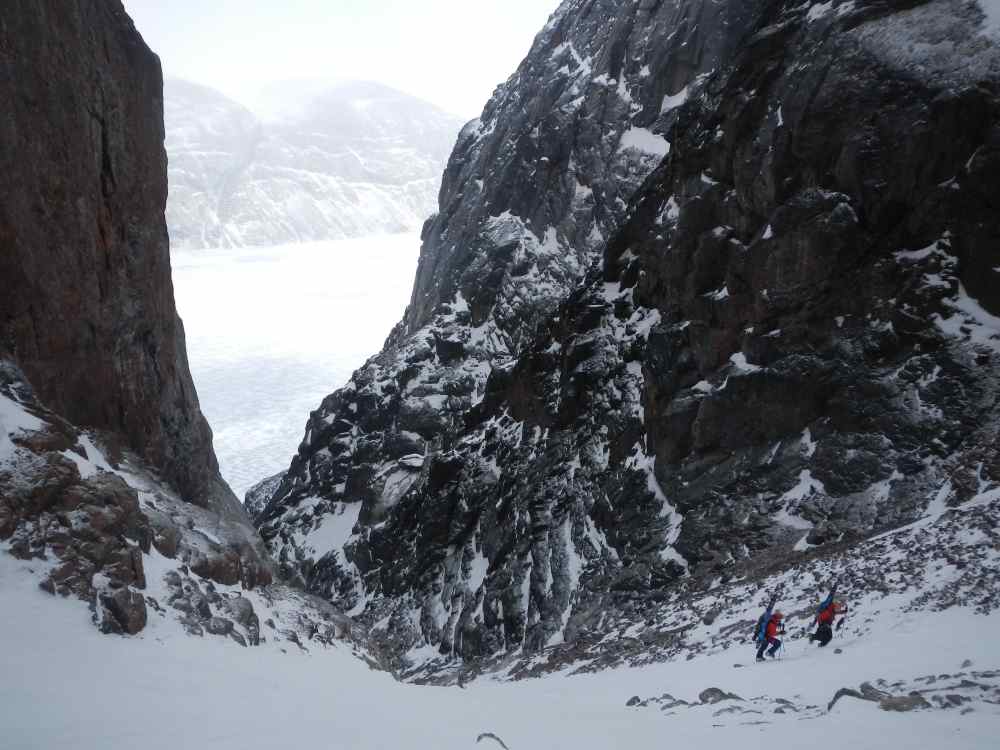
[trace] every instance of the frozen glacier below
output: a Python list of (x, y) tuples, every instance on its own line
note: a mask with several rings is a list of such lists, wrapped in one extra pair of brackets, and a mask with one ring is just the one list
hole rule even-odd
[(190, 364), (202, 407), (214, 431), (214, 441), (223, 475), (240, 498), (258, 480), (284, 469), (301, 438), (309, 412), (334, 387), (342, 386), (373, 352), (377, 352), (406, 307), (416, 267), (420, 238), (412, 233), (251, 249), (175, 250), (171, 256), (177, 307), (185, 325)]

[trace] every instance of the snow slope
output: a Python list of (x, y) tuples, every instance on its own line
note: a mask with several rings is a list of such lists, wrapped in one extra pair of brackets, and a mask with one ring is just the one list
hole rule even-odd
[[(348, 749), (426, 748), (468, 750), (482, 733), (494, 733), (510, 750), (639, 748), (660, 746), (714, 748), (779, 746), (821, 748), (948, 747), (952, 749), (994, 747), (1000, 723), (998, 706), (974, 699), (960, 709), (891, 713), (863, 700), (842, 699), (829, 714), (824, 709), (837, 689), (867, 680), (912, 681), (919, 676), (947, 674), (994, 686), (998, 680), (980, 675), (1000, 665), (1000, 654), (987, 633), (996, 633), (1000, 616), (981, 617), (960, 609), (882, 621), (872, 636), (835, 641), (826, 652), (810, 652), (794, 644), (780, 663), (736, 668), (753, 660), (749, 645), (693, 660), (569, 677), (561, 674), (515, 683), (481, 680), (460, 688), (419, 687), (395, 682), (389, 674), (372, 670), (344, 645), (323, 646), (307, 642), (304, 650), (288, 651), (289, 643), (269, 642), (248, 650), (228, 640), (187, 637), (172, 618), (154, 616), (142, 635), (126, 638), (100, 636), (89, 624), (85, 605), (58, 600), (38, 590), (24, 568), (42, 564), (18, 562), (0, 553), (0, 596), (4, 602), (0, 642), (17, 646), (0, 649), (0, 724), (5, 747), (14, 750), (199, 748), (253, 750), (279, 746)], [(665, 692), (696, 705), (663, 712), (657, 705), (626, 707), (631, 696), (659, 696)], [(714, 686), (748, 700), (698, 705), (698, 694)], [(812, 708), (775, 714), (775, 708), (791, 704)], [(481, 747), (501, 747), (483, 737)], [(254, 601), (264, 619), (265, 603)]]
[[(763, 579), (722, 584), (695, 598), (663, 602), (660, 638), (642, 631), (640, 622), (608, 637), (622, 654), (649, 637), (632, 664), (603, 669), (600, 655), (546, 665), (560, 647), (534, 655), (512, 654), (476, 680), (452, 659), (458, 678), (448, 687), (407, 684), (374, 667), (362, 630), (342, 617), (318, 629), (313, 599), (277, 585), (253, 590), (217, 584), (211, 590), (223, 611), (241, 598), (249, 601), (261, 624), (259, 645), (249, 648), (229, 638), (194, 635), (177, 617), (177, 563), (153, 549), (143, 557), (149, 618), (144, 630), (132, 637), (103, 636), (93, 627), (87, 603), (43, 593), (37, 583), (58, 560), (15, 560), (8, 543), (0, 544), (0, 723), (3, 748), (26, 750), (159, 748), (266, 749), (277, 745), (352, 749), (396, 748), (461, 749), (482, 746), (519, 749), (594, 750), (617, 747), (696, 746), (706, 749), (775, 746), (830, 748), (938, 747), (991, 748), (1000, 729), (1000, 648), (993, 637), (1000, 623), (996, 601), (997, 519), (1000, 489), (985, 489), (959, 508), (933, 507), (922, 520), (856, 547), (845, 560), (817, 558)], [(786, 644), (779, 661), (757, 666), (746, 634), (761, 602), (775, 586), (783, 590), (778, 606), (788, 614)], [(804, 640), (819, 593), (836, 578), (850, 607), (847, 624), (825, 651)], [(114, 470), (88, 440), (77, 464), (86, 476), (112, 470), (140, 489), (144, 506), (169, 500), (126, 467)], [(10, 456), (10, 439), (41, 423), (8, 397), (0, 396), (0, 420), (8, 442), (0, 448), (0, 471)], [(923, 708), (906, 714), (883, 710), (880, 703), (847, 696), (833, 703), (841, 688), (907, 700), (918, 690)], [(680, 631), (686, 637), (664, 662), (659, 646)], [(346, 514), (343, 522), (316, 532), (344, 536), (355, 518)], [(195, 522), (193, 528), (211, 542), (217, 532)]]
[[(112, 637), (98, 634), (86, 603), (44, 593), (37, 584), (59, 560), (15, 560), (9, 543), (0, 544), (0, 703), (3, 747), (19, 750), (73, 748), (270, 748), (278, 745), (342, 748), (470, 748), (488, 732), (510, 749), (652, 747), (664, 741), (712, 749), (739, 746), (844, 747), (992, 747), (1000, 727), (1000, 650), (992, 636), (1000, 623), (996, 599), (1000, 489), (982, 485), (978, 496), (955, 509), (938, 502), (922, 520), (857, 546), (841, 557), (815, 558), (761, 579), (721, 583), (694, 597), (679, 596), (661, 604), (658, 634), (623, 616), (626, 631), (609, 633), (610, 649), (640, 657), (607, 670), (599, 652), (558, 663), (559, 646), (535, 655), (512, 654), (484, 677), (472, 681), (460, 661), (450, 660), (458, 678), (448, 688), (406, 684), (373, 667), (363, 631), (341, 617), (316, 620), (316, 600), (277, 585), (253, 590), (218, 584), (210, 589), (221, 612), (245, 598), (260, 621), (260, 644), (249, 648), (229, 638), (195, 634), (177, 618), (178, 564), (153, 549), (143, 556), (148, 622), (138, 636)], [(782, 589), (779, 607), (789, 614), (786, 647), (779, 662), (756, 666), (746, 634), (762, 600), (774, 586)], [(825, 651), (811, 646), (801, 637), (809, 626), (814, 604), (830, 582), (838, 579), (851, 611), (837, 638)], [(143, 507), (166, 510), (171, 500), (127, 465), (114, 469), (88, 438), (74, 461), (84, 477), (111, 470), (139, 489)], [(8, 396), (0, 396), (0, 471), (10, 468), (15, 439), (42, 423)], [(925, 707), (912, 713), (887, 712), (877, 703), (847, 696), (828, 708), (841, 688), (910, 700), (917, 690)], [(212, 543), (222, 531), (175, 504), (172, 513), (187, 512), (194, 532)], [(343, 537), (356, 517), (345, 514), (343, 522), (316, 531)], [(676, 633), (685, 633), (676, 650), (662, 649)], [(715, 702), (708, 689), (735, 696)]]
[(28, 432), (40, 429), (43, 424), (41, 420), (30, 414), (18, 403), (0, 394), (0, 469), (6, 468), (10, 462), (16, 449), (16, 447), (11, 438), (24, 432)]

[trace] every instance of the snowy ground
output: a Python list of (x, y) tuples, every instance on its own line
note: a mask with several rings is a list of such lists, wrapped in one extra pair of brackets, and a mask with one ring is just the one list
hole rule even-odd
[[(690, 747), (890, 748), (994, 748), (1000, 728), (1000, 705), (975, 699), (958, 709), (889, 713), (868, 702), (845, 697), (828, 713), (826, 708), (837, 689), (879, 679), (926, 686), (915, 678), (945, 675), (979, 684), (983, 671), (1000, 668), (1000, 654), (992, 637), (1000, 624), (1000, 615), (985, 617), (963, 609), (889, 617), (865, 637), (836, 639), (825, 652), (792, 642), (783, 661), (755, 666), (750, 645), (687, 661), (570, 677), (560, 674), (519, 682), (476, 681), (463, 688), (422, 687), (397, 683), (386, 673), (372, 671), (344, 645), (327, 648), (307, 641), (308, 653), (276, 639), (249, 650), (225, 639), (187, 637), (172, 616), (155, 616), (139, 637), (103, 637), (89, 623), (85, 604), (45, 595), (23, 568), (45, 563), (22, 563), (0, 551), (0, 745), (11, 750), (90, 750), (199, 748), (249, 750), (278, 747), (369, 748), (472, 749), (481, 733), (494, 733), (512, 750)], [(659, 705), (625, 707), (631, 696), (656, 697), (666, 693), (695, 705), (663, 711)], [(714, 686), (747, 699), (700, 705), (699, 693)], [(147, 562), (151, 582), (159, 579), (156, 568), (170, 563), (155, 556)], [(775, 713), (780, 698), (800, 709)], [(265, 619), (267, 605), (258, 598), (253, 603)], [(478, 747), (501, 747), (486, 737)]]
[(259, 480), (286, 468), (302, 437), (308, 414), (331, 392), (345, 383), (356, 368), (378, 351), (408, 303), (419, 251), (419, 237), (413, 233), (361, 239), (255, 249), (183, 251), (172, 252), (173, 278), (178, 309), (185, 325), (189, 358), (202, 408), (212, 427), (223, 475), (241, 499), (246, 490)]
[[(996, 577), (998, 489), (988, 489), (958, 509), (936, 508), (923, 520), (855, 547), (856, 569), (840, 589), (851, 607), (847, 625), (825, 651), (793, 636), (805, 629), (816, 597), (802, 601), (815, 582), (845, 578), (837, 560), (816, 560), (769, 578), (768, 588), (785, 585), (780, 605), (790, 616), (784, 658), (758, 666), (745, 636), (766, 591), (739, 583), (689, 602), (672, 627), (689, 629), (694, 645), (672, 661), (573, 675), (556, 671), (537, 679), (506, 681), (485, 677), (457, 688), (397, 683), (388, 673), (372, 670), (351, 642), (317, 640), (303, 595), (280, 587), (242, 592), (238, 586), (214, 586), (222, 598), (247, 597), (261, 621), (262, 645), (248, 649), (223, 636), (188, 636), (171, 605), (167, 574), (179, 564), (151, 550), (144, 560), (149, 623), (137, 637), (104, 636), (93, 627), (86, 603), (45, 594), (37, 584), (54, 561), (17, 561), (0, 543), (0, 747), (4, 750), (91, 750), (159, 749), (262, 750), (276, 747), (455, 750), (502, 747), (482, 734), (493, 733), (510, 750), (596, 750), (657, 747), (742, 748), (994, 748), (1000, 729), (1000, 610), (991, 604)], [(8, 397), (0, 396), (0, 471), (10, 465), (13, 433), (39, 428), (40, 422)], [(905, 699), (916, 689), (927, 707), (907, 714), (885, 711), (878, 704), (847, 696), (828, 708), (840, 688), (858, 690), (863, 684)], [(739, 696), (712, 703), (701, 694), (710, 687)], [(108, 463), (77, 458), (82, 472), (89, 475)], [(931, 613), (940, 602), (937, 593), (960, 606)], [(710, 624), (703, 614), (712, 605), (722, 607)], [(864, 567), (869, 563), (885, 570), (883, 578)], [(610, 633), (623, 647), (629, 638)]]

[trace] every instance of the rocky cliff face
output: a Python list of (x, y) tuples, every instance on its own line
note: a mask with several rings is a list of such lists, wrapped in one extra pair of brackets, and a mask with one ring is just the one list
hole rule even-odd
[[(325, 401), (307, 435), (326, 463), (316, 476), (322, 476), (326, 493), (333, 499), (336, 487), (374, 499), (383, 496), (388, 507), (419, 473), (422, 455), (453, 432), (467, 410), (482, 397), (491, 367), (508, 367), (531, 340), (532, 334), (599, 258), (604, 239), (624, 218), (627, 199), (668, 150), (668, 142), (649, 129), (661, 113), (686, 97), (684, 87), (708, 71), (738, 37), (728, 32), (728, 16), (741, 17), (742, 11), (669, 4), (654, 12), (637, 8), (619, 23), (609, 23), (610, 6), (589, 3), (562, 7), (539, 36), (528, 59), (487, 105), (482, 118), (465, 126), (443, 178), (440, 213), (427, 223), (412, 305), (384, 351), (358, 372), (349, 387)], [(684, 31), (653, 51), (649, 39), (666, 37), (679, 27)], [(320, 450), (331, 440), (344, 447), (328, 453)], [(692, 30), (705, 14), (703, 34)], [(356, 450), (354, 437), (360, 437), (365, 449)]]
[(48, 560), (45, 588), (92, 601), (97, 622), (106, 629), (135, 633), (146, 622), (144, 558), (151, 553), (178, 559), (177, 565), (221, 584), (253, 587), (271, 580), (271, 562), (239, 503), (219, 475), (209, 427), (200, 412), (185, 353), (183, 328), (174, 306), (164, 208), (167, 189), (162, 117), (162, 84), (159, 63), (140, 38), (119, 2), (84, 0), (53, 10), (44, 3), (16, 2), (5, 4), (0, 32), (0, 94), (6, 106), (0, 127), (0, 279), (0, 541), (17, 558)]
[[(166, 194), (162, 115), (162, 83), (158, 60), (143, 43), (119, 3), (83, 2), (59, 15), (27, 2), (10, 5), (4, 12), (2, 87), (7, 105), (2, 127), (0, 233), (4, 249), (0, 263), (5, 292), (0, 300), (0, 352), (16, 360), (43, 402), (73, 423), (115, 431), (193, 502), (205, 497), (230, 506), (235, 502), (220, 480), (207, 424), (201, 416), (185, 353), (183, 328), (174, 308), (166, 228), (163, 217)], [(70, 61), (62, 45), (80, 56)], [(53, 45), (39, 45), (38, 39), (53, 39)]]
[(356, 82), (336, 85), (317, 93), (282, 99), (279, 118), (265, 121), (214, 90), (181, 80), (167, 80), (165, 92), (166, 145), (169, 156), (170, 197), (166, 212), (173, 248), (261, 246), (416, 230), (436, 208), (440, 177), (461, 121), (428, 103), (377, 84)]
[(550, 19), (525, 62), (460, 138), (445, 175), (440, 214), (428, 223), (411, 308), (383, 350), (311, 415), (300, 451), (259, 517), (260, 529), (287, 572), (369, 622), (399, 658), (421, 646), (468, 658), (533, 651), (559, 643), (597, 643), (622, 616), (640, 630), (657, 603), (682, 586), (688, 590), (844, 549), (873, 533), (984, 495), (1000, 480), (996, 440), (1000, 354), (1000, 215), (996, 207), (1000, 153), (1000, 51), (978, 4), (954, 1), (606, 3), (570, 0)]

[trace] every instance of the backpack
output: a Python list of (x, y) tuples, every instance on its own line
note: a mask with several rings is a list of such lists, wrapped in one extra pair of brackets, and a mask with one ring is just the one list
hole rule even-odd
[(835, 595), (838, 587), (834, 585), (827, 598), (823, 600), (816, 611), (816, 623), (822, 623), (824, 614), (828, 609), (831, 610), (830, 617), (830, 621), (832, 621), (834, 614), (833, 609), (835, 602)]
[(763, 638), (763, 635), (766, 631), (766, 627), (767, 623), (765, 619), (768, 615), (761, 615), (756, 624), (753, 634), (754, 643), (760, 643)]
[(760, 643), (767, 640), (767, 629), (772, 619), (772, 614), (774, 605), (772, 602), (757, 621), (755, 633), (755, 642)]
[(755, 629), (754, 638), (755, 642), (759, 644), (766, 639), (766, 629), (777, 602), (780, 591), (774, 594), (769, 602), (765, 611), (762, 616), (758, 619)]

